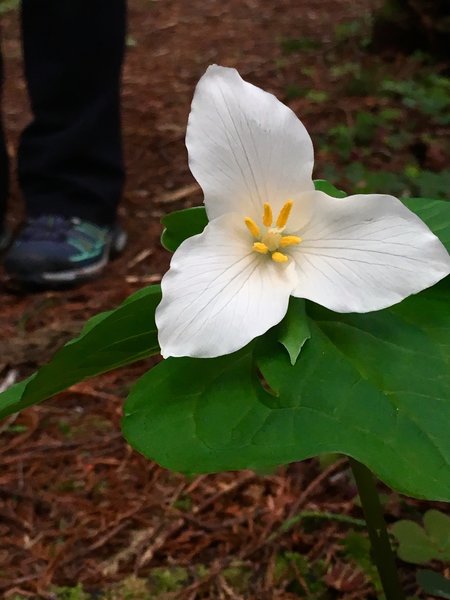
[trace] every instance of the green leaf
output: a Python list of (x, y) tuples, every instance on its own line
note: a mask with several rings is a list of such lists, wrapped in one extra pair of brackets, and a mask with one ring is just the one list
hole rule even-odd
[(343, 198), (347, 196), (347, 195), (344, 191), (337, 189), (334, 185), (329, 182), (325, 180), (315, 180), (314, 183), (316, 191), (321, 191), (333, 197), (339, 198)]
[(147, 357), (159, 352), (156, 327), (154, 320), (154, 313), (161, 296), (159, 286), (149, 286), (131, 296), (115, 310), (97, 315), (87, 322), (79, 337), (67, 344), (56, 353), (52, 360), (28, 379), (13, 386), (0, 395), (0, 418), (4, 417), (48, 398), (82, 380)]
[(161, 240), (162, 245), (169, 251), (175, 251), (182, 242), (187, 238), (202, 232), (208, 222), (207, 216), (204, 207), (194, 207), (173, 212), (162, 218), (162, 223), (165, 228), (162, 233)]
[(424, 527), (429, 537), (438, 549), (442, 560), (446, 560), (450, 561), (450, 517), (447, 515), (437, 510), (431, 509), (424, 514)]
[(305, 301), (301, 299), (291, 297), (287, 313), (279, 327), (278, 340), (286, 349), (290, 357), (291, 364), (295, 365), (304, 344), (311, 336), (305, 311)]
[(238, 353), (214, 359), (170, 359), (158, 365), (135, 385), (126, 404), (123, 431), (131, 446), (170, 469), (187, 472), (211, 472), (289, 463), (324, 453), (337, 452), (352, 456), (365, 464), (390, 486), (406, 494), (438, 500), (450, 500), (450, 439), (448, 435), (450, 374), (448, 287), (443, 283), (388, 310), (366, 314), (337, 314), (310, 303), (306, 304), (311, 335), (294, 367), (273, 330)]
[[(169, 358), (144, 375), (135, 385), (126, 403), (123, 430), (125, 436), (135, 448), (169, 468), (185, 472), (218, 471), (232, 467), (229, 458), (235, 455), (234, 444), (241, 446), (239, 439), (240, 431), (235, 431), (236, 419), (240, 420), (243, 414), (238, 405), (245, 397), (250, 421), (254, 420), (250, 405), (258, 410), (270, 396), (259, 384), (252, 362), (252, 344), (236, 354), (212, 359)], [(271, 464), (271, 452), (265, 452), (264, 447), (258, 447), (254, 457), (246, 455), (244, 461), (237, 461), (235, 468), (240, 468)], [(244, 433), (242, 443), (247, 446)], [(208, 448), (210, 440), (214, 446)]]
[(448, 600), (450, 600), (450, 580), (435, 572), (427, 569), (423, 569), (418, 572), (417, 577), (417, 582), (427, 594)]
[(418, 564), (424, 564), (433, 560), (450, 561), (450, 517), (439, 511), (433, 509), (426, 512), (424, 516), (424, 528), (420, 527), (417, 523), (409, 520), (403, 520), (399, 521), (392, 526), (392, 532), (399, 542), (398, 554), (401, 559), (407, 562)]
[(27, 386), (35, 375), (33, 375), (28, 378), (13, 385), (0, 394), (0, 418), (5, 417), (24, 408), (27, 405), (22, 405), (21, 401), (25, 390)]
[(436, 550), (433, 544), (425, 532), (423, 528), (413, 521), (403, 520), (394, 524), (391, 528), (392, 533), (396, 538), (399, 544), (397, 551), (398, 555), (401, 560), (415, 564), (425, 564), (436, 558)]
[(402, 200), (406, 206), (423, 220), (444, 245), (450, 253), (450, 202), (442, 200), (438, 200), (422, 198), (407, 198)]

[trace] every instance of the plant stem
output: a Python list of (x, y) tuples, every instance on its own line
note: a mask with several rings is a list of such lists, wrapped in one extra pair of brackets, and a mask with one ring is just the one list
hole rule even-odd
[(376, 488), (374, 476), (369, 469), (355, 459), (349, 458), (351, 467), (357, 486), (367, 526), (372, 549), (372, 556), (380, 577), (386, 600), (405, 600), (405, 596), (401, 587), (396, 566), (395, 557), (391, 547), (378, 494)]

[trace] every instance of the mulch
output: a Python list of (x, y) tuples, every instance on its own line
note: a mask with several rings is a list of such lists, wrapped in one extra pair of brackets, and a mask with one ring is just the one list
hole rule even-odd
[[(170, 473), (139, 455), (123, 441), (120, 432), (121, 407), (131, 384), (152, 364), (148, 361), (74, 386), (54, 399), (0, 422), (0, 597), (10, 599), (18, 594), (31, 598), (55, 599), (54, 586), (75, 586), (78, 582), (94, 597), (126, 577), (150, 578), (155, 569), (183, 567), (188, 576), (181, 588), (160, 597), (188, 600), (200, 598), (276, 600), (302, 597), (361, 599), (374, 597), (372, 582), (356, 564), (343, 558), (341, 542), (352, 526), (330, 518), (308, 528), (299, 522), (286, 532), (283, 525), (302, 510), (362, 517), (347, 462), (341, 458), (325, 467), (316, 460), (290, 465), (264, 475), (248, 471), (193, 477)], [(171, 210), (201, 203), (201, 194), (189, 172), (184, 144), (185, 127), (194, 85), (209, 63), (236, 66), (244, 77), (284, 98), (286, 85), (293, 81), (311, 85), (303, 70), (313, 65), (315, 84), (320, 90), (327, 65), (319, 49), (315, 55), (286, 57), (279, 42), (283, 38), (313, 37), (328, 44), (337, 23), (358, 18), (374, 4), (369, 0), (353, 3), (342, 0), (280, 0), (274, 4), (259, 0), (190, 0), (130, 0), (128, 52), (124, 73), (123, 118), (128, 180), (120, 215), (131, 237), (127, 253), (109, 266), (102, 278), (79, 289), (26, 295), (13, 287), (4, 273), (0, 273), (0, 381), (9, 374), (25, 377), (79, 330), (88, 316), (113, 307), (138, 288), (159, 280), (170, 259), (159, 243), (161, 216)], [(3, 16), (2, 33), (6, 72), (4, 111), (11, 155), (14, 159), (19, 133), (29, 118), (25, 85), (21, 75), (20, 40), (16, 13)], [(292, 100), (291, 106), (301, 115), (313, 138), (335, 122), (345, 122), (352, 107), (370, 107), (373, 98), (339, 98), (339, 87), (329, 89), (330, 101), (318, 107), (303, 97)], [(428, 506), (391, 495), (386, 509), (390, 520)], [(314, 596), (314, 584), (291, 556), (303, 556), (307, 564), (320, 571), (326, 595)], [(12, 189), (10, 224), (17, 225), (23, 213), (17, 186)], [(414, 569), (402, 564), (402, 576), (410, 594), (415, 592)], [(291, 555), (287, 572), (279, 565)], [(318, 159), (330, 157), (319, 149)], [(350, 48), (345, 59), (355, 59)], [(240, 575), (235, 581), (230, 575), (233, 570)]]

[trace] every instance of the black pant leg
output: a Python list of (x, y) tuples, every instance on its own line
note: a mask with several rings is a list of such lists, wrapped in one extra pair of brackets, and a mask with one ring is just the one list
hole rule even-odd
[(122, 193), (124, 174), (121, 139), (119, 90), (125, 43), (126, 0), (22, 0), (22, 23), (25, 72), (34, 119), (22, 134), (18, 164), (19, 180), (24, 195), (29, 216), (50, 213), (84, 218), (100, 224), (108, 224), (115, 220), (117, 204)]
[[(4, 219), (6, 213), (8, 192), (9, 192), (9, 161), (2, 119), (0, 114), (0, 229), (1, 229)], [(2, 102), (3, 72), (3, 64), (2, 55), (0, 49), (0, 106)]]

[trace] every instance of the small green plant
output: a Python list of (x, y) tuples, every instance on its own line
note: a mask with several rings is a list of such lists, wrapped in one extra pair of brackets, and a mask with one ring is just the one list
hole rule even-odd
[(365, 69), (360, 66), (359, 70), (354, 73), (350, 76), (345, 77), (341, 87), (342, 93), (348, 96), (362, 97), (372, 95), (378, 94), (379, 90), (379, 82), (380, 76), (377, 70), (372, 67), (371, 69)]
[(23, 433), (29, 429), (26, 425), (18, 424), (11, 424), (6, 428), (6, 432), (8, 433), (17, 434)]
[(0, 15), (16, 9), (18, 8), (20, 0), (0, 0)]
[(340, 80), (341, 78), (349, 75), (354, 76), (358, 76), (361, 72), (361, 64), (356, 62), (345, 62), (334, 65), (332, 65), (329, 70), (329, 73), (332, 79), (336, 80)]
[(385, 192), (396, 195), (401, 197), (407, 195), (409, 190), (405, 178), (400, 177), (395, 173), (383, 170), (375, 170), (367, 169), (361, 162), (355, 161), (345, 167), (344, 173), (346, 182), (358, 193), (374, 193), (378, 188), (381, 180), (382, 181)]
[(191, 510), (192, 506), (192, 499), (189, 495), (185, 494), (187, 495), (182, 495), (174, 502), (173, 507), (181, 511), (186, 512)]
[(359, 111), (356, 115), (355, 122), (353, 128), (353, 137), (355, 144), (359, 146), (368, 145), (374, 140), (375, 134), (380, 124), (380, 116), (368, 111)]
[(313, 103), (319, 104), (323, 103), (328, 100), (329, 96), (327, 92), (319, 90), (310, 90), (305, 96), (306, 99)]
[[(426, 565), (434, 561), (439, 561), (445, 564), (450, 561), (450, 517), (440, 511), (432, 509), (426, 512), (423, 518), (423, 527), (413, 520), (399, 520), (391, 528), (391, 532), (398, 542), (397, 554), (403, 561), (418, 565)], [(450, 599), (450, 581), (438, 573), (427, 569), (422, 569), (417, 572), (417, 582), (426, 593), (441, 598)]]
[(360, 19), (350, 21), (338, 24), (335, 28), (334, 34), (336, 42), (340, 44), (351, 42), (355, 43), (362, 48), (367, 48), (370, 43), (371, 14), (367, 13)]
[(445, 169), (437, 173), (427, 170), (420, 169), (414, 165), (408, 165), (404, 171), (404, 179), (407, 183), (412, 195), (423, 197), (427, 195), (432, 198), (447, 199), (450, 187), (450, 169)]
[(189, 574), (187, 568), (174, 566), (175, 567), (159, 567), (152, 569), (149, 579), (149, 586), (153, 596), (155, 598), (163, 594), (170, 592), (174, 592), (181, 589), (189, 580)]
[(85, 592), (82, 585), (80, 583), (74, 587), (68, 587), (64, 586), (55, 588), (55, 593), (58, 600), (90, 600), (91, 596)]
[(302, 87), (297, 84), (293, 83), (294, 84), (288, 84), (285, 89), (285, 95), (287, 100), (290, 100), (305, 96), (306, 92)]
[(354, 562), (372, 583), (378, 595), (381, 594), (383, 590), (379, 576), (371, 557), (371, 548), (369, 539), (361, 533), (350, 531), (342, 541), (343, 555), (346, 559)]
[(223, 575), (228, 584), (232, 587), (234, 591), (240, 594), (245, 594), (248, 590), (252, 572), (248, 566), (237, 561), (234, 562), (222, 572)]
[(312, 600), (325, 600), (329, 597), (327, 591), (327, 587), (324, 582), (325, 568), (321, 561), (316, 561), (311, 565), (306, 557), (297, 552), (282, 552), (276, 556), (274, 578), (278, 585), (282, 585), (287, 591), (302, 597)]
[(354, 146), (352, 132), (350, 128), (344, 125), (338, 125), (331, 128), (328, 133), (328, 139), (334, 150), (341, 160), (347, 161), (350, 157)]
[(397, 522), (391, 527), (391, 531), (399, 543), (397, 551), (399, 557), (404, 561), (416, 564), (426, 564), (434, 560), (438, 560), (443, 562), (450, 561), (450, 517), (437, 510), (428, 510), (423, 517), (423, 527), (411, 520), (401, 520)]
[(381, 91), (389, 96), (399, 97), (405, 107), (416, 110), (421, 113), (432, 118), (437, 124), (446, 125), (450, 124), (450, 115), (448, 109), (450, 102), (450, 79), (432, 73), (428, 73), (421, 78), (416, 80), (405, 80), (401, 81), (393, 80), (386, 80), (382, 82)]
[[(427, 170), (423, 170), (414, 165), (408, 165), (401, 174), (381, 169), (375, 170), (366, 168), (364, 164), (358, 161), (354, 161), (343, 168), (339, 175), (345, 187), (350, 186), (359, 193), (375, 193), (382, 180), (385, 192), (401, 197), (424, 197), (428, 194), (430, 198), (440, 199), (444, 200), (447, 196), (450, 188), (450, 170), (444, 170), (438, 173)], [(328, 166), (324, 171), (324, 176), (338, 178), (338, 170), (333, 166)], [(341, 138), (340, 143), (343, 143)]]
[(417, 582), (427, 594), (429, 594), (435, 597), (442, 598), (446, 600), (450, 600), (450, 580), (436, 572), (428, 569), (423, 569), (418, 572), (417, 577)]
[[(339, 124), (328, 131), (327, 138), (328, 144), (339, 157), (342, 161), (348, 161), (354, 150), (361, 154), (366, 154), (368, 147), (373, 143), (378, 131), (382, 126), (386, 129), (390, 129), (394, 127), (391, 123), (390, 119), (386, 118), (386, 114), (378, 114), (367, 111), (360, 111), (355, 114), (352, 125)], [(388, 112), (388, 117), (392, 116)]]
[(147, 579), (141, 578), (134, 576), (130, 576), (113, 585), (99, 600), (152, 600), (156, 597), (150, 591)]
[(288, 38), (288, 37), (280, 39), (280, 46), (284, 54), (290, 54), (307, 50), (315, 50), (321, 46), (321, 42), (319, 40), (306, 36), (299, 38)]

